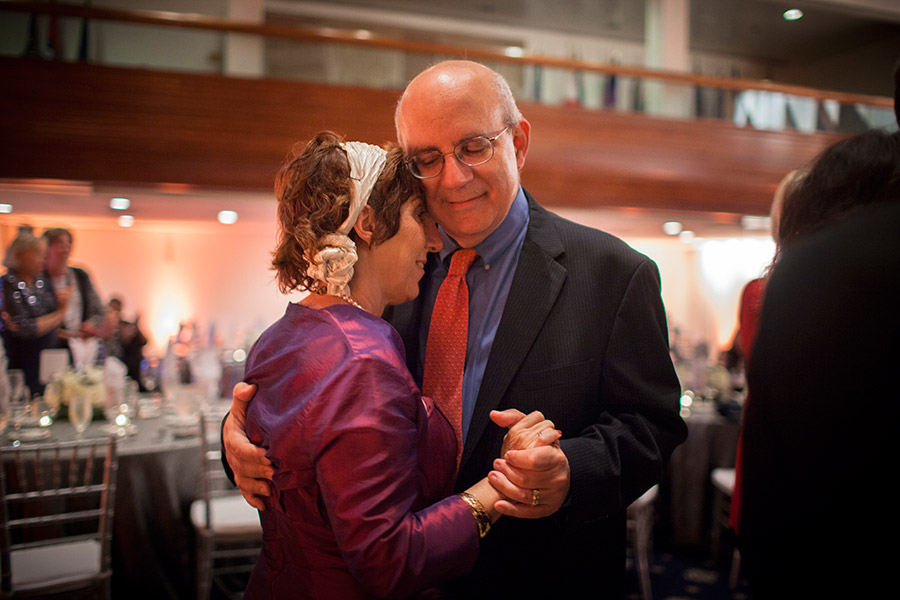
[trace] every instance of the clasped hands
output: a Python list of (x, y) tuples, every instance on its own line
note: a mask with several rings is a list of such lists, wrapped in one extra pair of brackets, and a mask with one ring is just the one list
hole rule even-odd
[(555, 513), (565, 501), (569, 490), (569, 463), (559, 444), (562, 433), (537, 410), (526, 415), (514, 408), (501, 411), (491, 411), (490, 417), (497, 425), (508, 429), (503, 442), (500, 457), (494, 460), (493, 469), (488, 475), (488, 480), (497, 492), (506, 497), (495, 504), (496, 509), (500, 514), (521, 518), (541, 518)]
[[(493, 506), (501, 514), (521, 518), (541, 518), (555, 513), (564, 503), (569, 491), (570, 475), (568, 461), (559, 444), (561, 433), (538, 410), (526, 415), (515, 409), (492, 411), (490, 416), (494, 423), (507, 429), (500, 455), (494, 462), (487, 480), (503, 498)], [(245, 422), (248, 405), (257, 388), (240, 381), (234, 388), (232, 409), (224, 424), (222, 436), (228, 462), (234, 473), (235, 482), (247, 502), (259, 510), (266, 510), (261, 497), (270, 495), (269, 481), (275, 473), (263, 449), (252, 444), (245, 434)]]

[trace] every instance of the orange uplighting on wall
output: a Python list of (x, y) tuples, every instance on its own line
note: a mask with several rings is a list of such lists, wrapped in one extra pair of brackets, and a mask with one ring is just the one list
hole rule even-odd
[(148, 304), (152, 307), (148, 315), (151, 325), (151, 331), (157, 347), (164, 348), (170, 338), (176, 335), (179, 330), (180, 323), (190, 319), (193, 310), (190, 306), (189, 299), (185, 297), (184, 291), (173, 287), (169, 287), (160, 290), (155, 294), (156, 298)]

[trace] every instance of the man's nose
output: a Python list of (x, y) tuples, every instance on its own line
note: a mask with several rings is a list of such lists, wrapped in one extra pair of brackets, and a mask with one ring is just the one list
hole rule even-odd
[(473, 173), (472, 167), (464, 164), (458, 160), (455, 154), (450, 154), (445, 157), (441, 177), (441, 183), (447, 187), (454, 188), (459, 187), (467, 183), (472, 179)]

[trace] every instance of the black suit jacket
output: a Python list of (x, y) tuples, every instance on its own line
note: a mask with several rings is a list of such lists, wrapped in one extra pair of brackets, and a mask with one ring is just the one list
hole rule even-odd
[[(610, 234), (576, 224), (542, 209), (527, 192), (530, 222), (502, 318), (490, 354), (463, 452), (456, 489), (463, 490), (486, 475), (498, 456), (505, 431), (489, 421), (490, 409), (516, 408), (524, 412), (540, 410), (563, 431), (562, 446), (571, 467), (571, 490), (565, 506), (554, 516), (534, 521), (502, 517), (483, 542), (479, 559), (471, 576), (455, 585), (456, 593), (470, 597), (532, 597), (547, 590), (557, 597), (575, 597), (587, 589), (601, 592), (601, 597), (622, 597), (625, 560), (625, 509), (631, 501), (660, 480), (671, 451), (686, 437), (686, 428), (678, 413), (680, 389), (668, 351), (668, 339), (657, 265)], [(420, 299), (395, 308), (389, 318), (403, 338), (411, 371), (421, 384), (419, 328), (423, 326)]]
[(859, 208), (861, 212), (786, 249), (771, 274), (748, 375), (749, 399), (744, 418), (744, 464), (741, 539), (743, 562), (754, 596), (760, 598), (874, 598), (889, 595), (896, 585), (897, 539), (900, 534), (900, 514), (891, 482), (897, 473), (900, 408), (897, 373), (900, 368), (900, 202), (899, 198), (887, 206)]

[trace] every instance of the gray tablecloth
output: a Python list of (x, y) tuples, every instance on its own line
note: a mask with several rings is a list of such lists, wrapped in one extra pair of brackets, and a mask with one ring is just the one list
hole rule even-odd
[(671, 537), (671, 544), (681, 548), (699, 548), (708, 544), (711, 527), (712, 503), (713, 498), (710, 477), (713, 469), (719, 467), (734, 467), (740, 425), (715, 413), (699, 414), (695, 413), (685, 419), (689, 431), (687, 440), (673, 452), (667, 473), (660, 491), (662, 506), (658, 506), (664, 525)]

